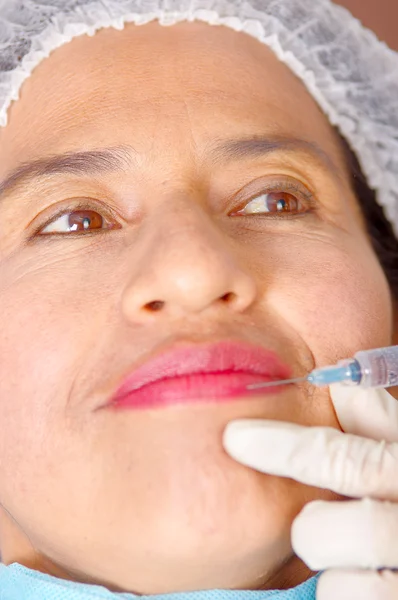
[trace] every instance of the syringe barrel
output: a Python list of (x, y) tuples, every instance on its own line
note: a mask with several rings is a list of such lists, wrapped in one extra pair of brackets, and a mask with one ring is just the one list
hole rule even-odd
[(398, 346), (392, 346), (383, 348), (357, 352), (354, 357), (360, 365), (361, 369), (361, 377), (360, 386), (367, 388), (389, 387), (398, 385)]

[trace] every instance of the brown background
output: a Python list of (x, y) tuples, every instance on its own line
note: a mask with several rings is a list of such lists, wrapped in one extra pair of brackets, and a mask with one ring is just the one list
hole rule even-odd
[(386, 42), (391, 47), (398, 51), (398, 0), (335, 0), (335, 2), (344, 6), (352, 12), (355, 16), (361, 20), (364, 25), (371, 29), (377, 34), (379, 38)]

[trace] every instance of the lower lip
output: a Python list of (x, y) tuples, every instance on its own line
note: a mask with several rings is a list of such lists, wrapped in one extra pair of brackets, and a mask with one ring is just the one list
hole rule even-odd
[(263, 396), (282, 392), (285, 386), (270, 386), (266, 388), (247, 391), (246, 386), (255, 383), (271, 381), (271, 380), (252, 373), (223, 372), (221, 373), (202, 373), (163, 379), (151, 383), (129, 393), (112, 402), (108, 407), (116, 409), (146, 409), (177, 405), (208, 403), (224, 403), (239, 399), (245, 396)]

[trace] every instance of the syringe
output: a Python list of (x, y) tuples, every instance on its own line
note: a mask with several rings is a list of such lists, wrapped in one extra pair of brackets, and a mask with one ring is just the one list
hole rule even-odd
[(338, 361), (336, 365), (323, 367), (315, 369), (306, 376), (294, 379), (265, 382), (248, 385), (246, 389), (256, 389), (273, 386), (307, 381), (316, 386), (326, 386), (336, 383), (342, 383), (348, 385), (357, 385), (364, 388), (386, 388), (398, 385), (398, 346), (391, 346), (389, 347), (357, 352), (353, 358)]

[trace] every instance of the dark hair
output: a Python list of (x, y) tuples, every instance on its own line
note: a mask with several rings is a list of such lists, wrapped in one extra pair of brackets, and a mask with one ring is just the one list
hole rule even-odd
[(361, 207), (366, 223), (369, 236), (374, 249), (384, 271), (390, 286), (393, 295), (398, 301), (398, 240), (394, 233), (392, 226), (386, 217), (383, 208), (377, 203), (375, 191), (370, 188), (362, 171), (356, 156), (349, 146), (346, 140), (340, 136), (350, 174), (352, 187)]

